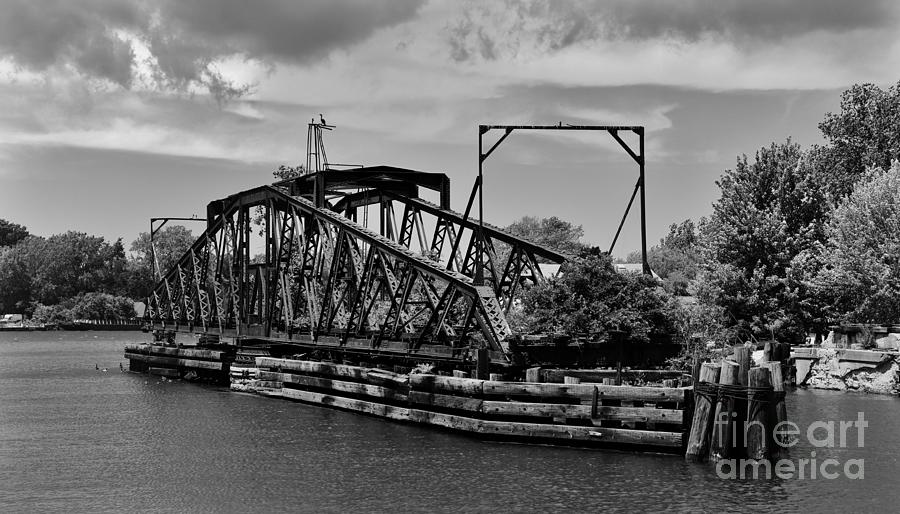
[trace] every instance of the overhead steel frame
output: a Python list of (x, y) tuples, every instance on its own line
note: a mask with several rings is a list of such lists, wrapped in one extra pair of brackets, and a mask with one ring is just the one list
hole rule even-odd
[[(642, 270), (645, 275), (651, 273), (647, 258), (645, 192), (645, 167), (644, 126), (585, 125), (581, 126), (561, 125), (478, 125), (479, 151), (478, 173), (469, 203), (471, 205), (474, 194), (478, 192), (479, 216), (478, 223), (480, 232), (484, 231), (483, 192), (483, 166), (485, 161), (508, 136), (515, 130), (593, 131), (604, 131), (609, 133), (626, 152), (639, 165), (639, 177), (609, 249), (611, 255), (638, 192), (640, 193), (640, 215)], [(475, 274), (475, 284), (483, 284), (485, 279), (483, 265), (484, 259), (479, 256), (486, 251), (480, 243), (477, 250), (479, 257), (475, 260), (478, 264)], [(504, 131), (503, 135), (485, 152), (483, 143), (485, 134), (495, 129)], [(636, 153), (620, 136), (619, 132), (633, 132), (639, 137), (639, 149)], [(467, 207), (466, 218), (470, 214)], [(479, 236), (479, 241), (483, 240), (483, 236)]]

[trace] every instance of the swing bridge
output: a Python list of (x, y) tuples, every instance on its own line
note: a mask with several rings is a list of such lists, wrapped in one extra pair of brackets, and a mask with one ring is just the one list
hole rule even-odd
[[(205, 230), (169, 270), (159, 268), (153, 236), (169, 221), (187, 218), (152, 218), (151, 223), (151, 250), (156, 282), (146, 305), (147, 328), (171, 340), (176, 333), (199, 335), (201, 341), (280, 349), (279, 354), (315, 353), (336, 359), (375, 360), (408, 364), (418, 362), (487, 363), (493, 367), (524, 366), (521, 338), (512, 332), (506, 318), (520, 289), (545, 281), (540, 263), (561, 264), (572, 257), (524, 239), (483, 221), (482, 169), (487, 158), (515, 130), (595, 130), (608, 132), (639, 165), (640, 174), (611, 247), (611, 252), (636, 197), (640, 193), (643, 264), (647, 273), (644, 204), (644, 127), (479, 125), (479, 173), (463, 214), (450, 209), (450, 182), (447, 175), (387, 166), (353, 167), (328, 163), (321, 134), (334, 128), (322, 122), (308, 124), (306, 167), (302, 175), (237, 193), (208, 204), (205, 220)], [(482, 139), (496, 129), (503, 133), (485, 153)], [(620, 132), (638, 135), (639, 149), (635, 150), (620, 137)], [(477, 199), (478, 217), (471, 215)]]

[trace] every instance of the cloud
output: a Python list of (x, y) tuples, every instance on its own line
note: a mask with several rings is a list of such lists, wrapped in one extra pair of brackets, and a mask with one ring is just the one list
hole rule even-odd
[(37, 2), (26, 0), (11, 0), (4, 2), (4, 13), (0, 18), (0, 51), (17, 65), (32, 71), (44, 71), (51, 67), (70, 64), (90, 76), (108, 80), (127, 88), (131, 85), (131, 44), (112, 32), (112, 27), (135, 28), (140, 17), (138, 6), (134, 3), (97, 0), (82, 2), (57, 1)]
[(445, 30), (451, 57), (456, 60), (513, 58), (527, 52), (552, 53), (575, 45), (602, 42), (637, 42), (656, 40), (675, 45), (710, 39), (731, 41), (740, 47), (777, 42), (817, 32), (840, 34), (861, 30), (893, 30), (898, 20), (898, 4), (890, 0), (850, 2), (839, 0), (753, 0), (691, 0), (676, 2), (661, 0), (608, 0), (587, 2), (571, 0), (510, 0), (504, 3), (467, 3), (459, 14), (446, 23)]
[(364, 41), (380, 28), (394, 25), (413, 18), (423, 3), (419, 0), (364, 1), (360, 0), (308, 0), (299, 3), (293, 0), (269, 0), (249, 2), (241, 0), (170, 0), (162, 4), (160, 11), (163, 21), (176, 24), (167, 30), (180, 32), (179, 36), (212, 52), (243, 53), (252, 58), (283, 61), (304, 64), (327, 56), (333, 49), (347, 47)]
[(196, 102), (188, 98), (122, 90), (93, 92), (86, 91), (77, 80), (64, 85), (55, 84), (36, 89), (27, 84), (13, 85), (0, 85), (0, 143), (8, 150), (17, 146), (30, 147), (70, 147), (128, 151), (178, 156), (223, 159), (245, 162), (291, 162), (303, 155), (298, 134), (302, 126), (299, 107), (242, 100), (236, 100), (221, 109), (211, 102)]
[(79, 3), (66, 0), (6, 0), (0, 21), (0, 56), (26, 71), (46, 73), (68, 70), (87, 78), (105, 81), (127, 89), (137, 85), (156, 89), (186, 91), (203, 88), (220, 101), (242, 96), (251, 90), (246, 84), (235, 83), (220, 72), (219, 63), (235, 56), (260, 61), (272, 67), (281, 63), (308, 64), (327, 57), (331, 52), (360, 43), (382, 28), (406, 21), (415, 16), (422, 0), (378, 1), (334, 0), (311, 0), (298, 3), (290, 0), (259, 0), (252, 2), (237, 0), (168, 0), (158, 3), (135, 0), (87, 0)]

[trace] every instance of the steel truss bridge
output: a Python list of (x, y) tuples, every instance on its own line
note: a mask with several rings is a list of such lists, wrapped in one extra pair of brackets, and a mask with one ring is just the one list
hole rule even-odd
[[(297, 353), (317, 350), (360, 359), (382, 358), (402, 362), (433, 361), (475, 362), (487, 360), (495, 366), (516, 365), (516, 352), (510, 343), (512, 334), (506, 317), (520, 288), (545, 281), (539, 263), (563, 263), (569, 256), (533, 243), (470, 216), (476, 197), (480, 200), (480, 173), (463, 214), (450, 209), (450, 182), (446, 175), (385, 166), (338, 169), (325, 163), (321, 169), (291, 179), (243, 191), (208, 204), (205, 230), (170, 270), (156, 268), (158, 280), (148, 301), (147, 320), (153, 330), (200, 334), (206, 339), (296, 348)], [(311, 122), (309, 139), (313, 142), (313, 163), (325, 160), (320, 131), (331, 127)], [(151, 221), (151, 237), (167, 220), (185, 218), (157, 218)], [(438, 203), (429, 202), (419, 195), (427, 191)], [(638, 186), (643, 187), (643, 155)], [(510, 128), (480, 162), (511, 132)]]

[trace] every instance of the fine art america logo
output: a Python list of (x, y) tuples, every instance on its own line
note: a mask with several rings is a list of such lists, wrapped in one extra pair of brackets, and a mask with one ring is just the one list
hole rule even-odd
[[(817, 450), (811, 450), (808, 458), (804, 457), (794, 460), (790, 458), (766, 459), (719, 459), (716, 463), (716, 474), (723, 479), (768, 478), (793, 479), (835, 479), (841, 476), (851, 479), (864, 479), (864, 459), (848, 459), (842, 462), (834, 458), (817, 459)], [(864, 431), (869, 425), (862, 412), (858, 412), (857, 419), (853, 421), (816, 421), (810, 424), (804, 432), (795, 423), (788, 421), (780, 422), (773, 428), (772, 439), (784, 455), (787, 449), (796, 446), (803, 435), (812, 448), (864, 448)], [(732, 440), (736, 440), (738, 423), (729, 423), (724, 415), (715, 420), (714, 430), (718, 430), (720, 438), (723, 430), (732, 429)], [(744, 436), (748, 433), (757, 421), (744, 423)]]

